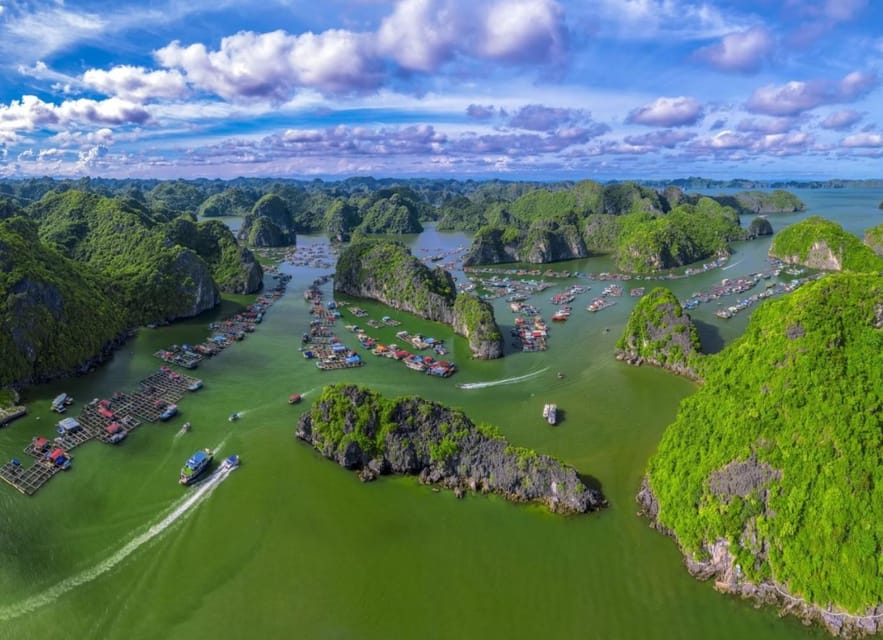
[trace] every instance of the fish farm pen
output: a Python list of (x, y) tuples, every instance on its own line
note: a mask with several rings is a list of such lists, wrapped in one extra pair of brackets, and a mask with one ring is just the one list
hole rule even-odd
[(91, 440), (96, 439), (109, 444), (117, 443), (130, 432), (145, 422), (155, 423), (167, 407), (181, 399), (187, 391), (195, 391), (202, 387), (202, 381), (173, 371), (166, 366), (139, 382), (139, 390), (131, 394), (117, 392), (112, 399), (94, 400), (86, 405), (77, 418), (67, 418), (59, 423), (59, 436), (50, 441), (46, 438), (36, 438), (24, 448), (24, 453), (34, 459), (33, 464), (27, 468), (20, 460), (14, 459), (0, 467), (0, 478), (25, 495), (33, 495), (56, 474), (70, 466), (69, 451)]

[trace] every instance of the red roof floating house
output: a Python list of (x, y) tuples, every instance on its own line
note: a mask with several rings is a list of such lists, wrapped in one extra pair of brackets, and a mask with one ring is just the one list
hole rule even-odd
[(112, 411), (105, 407), (102, 406), (98, 408), (98, 413), (102, 416), (106, 418), (112, 418), (114, 417), (114, 413)]
[(51, 453), (47, 454), (46, 459), (54, 465), (62, 468), (63, 469), (68, 469), (71, 465), (71, 460), (67, 453), (60, 447), (53, 450)]

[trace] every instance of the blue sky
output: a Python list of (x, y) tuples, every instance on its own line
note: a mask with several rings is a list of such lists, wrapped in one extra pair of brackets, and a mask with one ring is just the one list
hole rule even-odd
[(648, 178), (689, 176), (769, 178), (883, 177), (883, 2), (869, 0), (442, 0), (208, 1), (0, 0), (0, 176), (229, 177), (242, 176), (341, 177), (350, 175), (533, 178)]

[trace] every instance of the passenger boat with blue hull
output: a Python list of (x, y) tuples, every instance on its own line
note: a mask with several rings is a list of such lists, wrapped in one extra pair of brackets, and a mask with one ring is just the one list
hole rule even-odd
[(213, 451), (206, 449), (194, 453), (187, 461), (181, 471), (179, 479), (179, 484), (188, 485), (194, 482), (198, 476), (202, 474), (209, 466), (213, 459)]

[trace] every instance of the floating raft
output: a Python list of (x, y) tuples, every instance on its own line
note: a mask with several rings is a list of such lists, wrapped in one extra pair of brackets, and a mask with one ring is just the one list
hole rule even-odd
[(87, 404), (76, 419), (80, 428), (60, 435), (51, 440), (45, 439), (42, 447), (38, 448), (35, 441), (24, 447), (24, 453), (35, 459), (30, 467), (11, 461), (0, 467), (0, 478), (25, 495), (32, 495), (62, 469), (45, 459), (46, 449), (62, 448), (67, 452), (91, 440), (95, 439), (112, 444), (111, 435), (107, 428), (113, 423), (119, 424), (119, 431), (130, 432), (145, 422), (156, 422), (167, 405), (178, 402), (189, 390), (196, 390), (202, 386), (201, 380), (164, 368), (139, 381), (140, 389), (133, 394), (117, 393), (109, 400), (95, 400)]
[(8, 462), (0, 468), (0, 477), (24, 495), (32, 495), (52, 477), (62, 470), (58, 466), (41, 461), (37, 461), (31, 466), (26, 468), (13, 462)]

